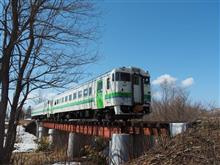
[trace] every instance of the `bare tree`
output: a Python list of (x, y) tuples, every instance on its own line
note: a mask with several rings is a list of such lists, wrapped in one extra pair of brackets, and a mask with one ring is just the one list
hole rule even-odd
[(175, 84), (171, 84), (165, 81), (165, 82), (160, 85), (161, 98), (159, 99), (153, 98), (152, 101), (152, 114), (145, 116), (145, 119), (148, 120), (170, 121), (173, 122), (183, 121), (187, 122), (188, 121), (192, 121), (196, 119), (203, 113), (204, 109), (201, 103), (192, 103), (189, 96), (189, 92), (185, 89), (180, 87)]
[[(0, 47), (0, 57), (2, 64), (2, 68), (0, 73), (1, 81), (0, 118), (0, 164), (7, 164), (9, 163), (15, 140), (17, 123), (20, 113), (29, 93), (39, 88), (62, 87), (65, 85), (78, 80), (82, 72), (79, 68), (84, 65), (96, 61), (96, 54), (91, 46), (91, 42), (95, 41), (97, 34), (97, 22), (96, 18), (97, 14), (92, 2), (84, 0), (0, 0), (0, 30), (2, 35)], [(9, 106), (10, 110), (10, 115), (8, 132), (4, 144), (4, 135), (6, 111)], [(9, 93), (13, 93), (13, 98), (9, 100)]]

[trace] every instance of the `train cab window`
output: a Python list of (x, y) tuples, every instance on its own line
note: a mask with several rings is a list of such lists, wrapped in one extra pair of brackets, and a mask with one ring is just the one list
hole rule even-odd
[(120, 80), (123, 81), (130, 81), (130, 74), (128, 73), (120, 73)]
[(144, 77), (144, 84), (150, 84), (150, 77), (146, 77), (145, 79)]
[(88, 89), (84, 89), (83, 94), (84, 97), (88, 96)]
[(82, 96), (82, 91), (78, 91), (78, 98), (81, 98)]
[(116, 81), (126, 81), (126, 82), (130, 81), (130, 74), (129, 73), (117, 72), (116, 73)]
[(73, 100), (76, 99), (77, 96), (76, 93), (73, 93)]
[(73, 94), (69, 95), (69, 101), (73, 100), (72, 99), (72, 95)]
[(69, 101), (68, 100), (68, 96), (65, 96), (65, 102)]
[(110, 78), (107, 78), (107, 89), (110, 89)]
[(133, 80), (133, 82), (135, 85), (139, 85), (139, 76), (135, 75), (134, 74)]

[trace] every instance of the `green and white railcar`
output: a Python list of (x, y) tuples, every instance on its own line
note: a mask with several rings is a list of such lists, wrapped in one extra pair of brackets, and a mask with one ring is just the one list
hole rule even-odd
[(133, 117), (142, 116), (145, 114), (150, 112), (150, 103), (151, 99), (150, 82), (150, 77), (149, 73), (139, 68), (131, 67), (123, 67), (121, 68), (117, 68), (103, 74), (92, 80), (85, 83), (81, 84), (42, 103), (35, 106), (32, 112), (32, 118), (40, 119), (45, 118), (52, 118), (56, 119), (65, 118), (91, 118), (95, 117), (102, 118), (109, 118), (114, 117), (118, 118), (123, 117)]

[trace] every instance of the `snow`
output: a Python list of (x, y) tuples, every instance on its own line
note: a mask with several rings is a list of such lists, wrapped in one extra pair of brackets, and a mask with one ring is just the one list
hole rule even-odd
[(186, 123), (170, 123), (171, 136), (174, 137), (172, 136), (176, 136), (176, 135), (181, 133), (185, 131), (187, 126)]
[(25, 118), (25, 120), (30, 120), (31, 122), (32, 118)]
[(37, 145), (36, 141), (37, 143), (37, 137), (36, 137), (33, 135), (27, 132), (25, 132), (25, 128), (24, 127), (19, 125), (18, 127), (17, 125), (17, 139), (16, 137), (17, 144), (16, 142), (14, 146), (16, 149), (12, 152), (29, 152), (34, 151), (36, 150), (38, 145)]
[(54, 165), (81, 165), (81, 163), (79, 162), (60, 162), (53, 164)]

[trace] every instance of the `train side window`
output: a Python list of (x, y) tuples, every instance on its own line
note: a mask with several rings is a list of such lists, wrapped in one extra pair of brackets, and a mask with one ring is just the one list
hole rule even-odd
[(69, 95), (69, 101), (73, 100), (72, 99), (72, 95), (73, 94)]
[(88, 96), (88, 89), (84, 89), (83, 95), (84, 97)]
[(77, 96), (76, 93), (73, 93), (73, 100), (76, 99)]
[(139, 85), (139, 77), (136, 75), (135, 74), (133, 78), (133, 82), (135, 85)]
[(69, 101), (68, 100), (68, 96), (65, 96), (65, 102)]
[(112, 75), (112, 81), (114, 81), (114, 72)]
[(92, 87), (90, 87), (89, 90), (89, 96), (93, 95), (92, 94)]
[(62, 97), (62, 104), (64, 101), (64, 97)]
[(116, 73), (116, 81), (119, 81), (120, 79), (120, 75), (117, 71)]
[(107, 89), (110, 89), (110, 78), (107, 78)]
[(82, 96), (82, 91), (78, 91), (78, 98), (81, 98)]

